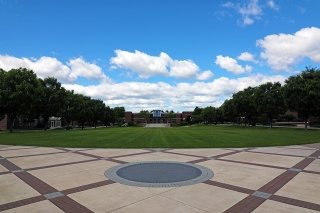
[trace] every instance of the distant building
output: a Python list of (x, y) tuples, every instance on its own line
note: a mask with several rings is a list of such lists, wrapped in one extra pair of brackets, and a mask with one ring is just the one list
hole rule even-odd
[(153, 110), (148, 114), (145, 115), (140, 113), (133, 113), (129, 111), (125, 112), (125, 122), (129, 123), (130, 122), (137, 123), (135, 124), (148, 123), (180, 123), (186, 120), (188, 116), (192, 116), (192, 112), (187, 112), (187, 111), (180, 113), (169, 113), (156, 109), (158, 110)]
[(61, 128), (61, 118), (59, 117), (50, 117), (49, 120), (49, 127), (50, 129)]

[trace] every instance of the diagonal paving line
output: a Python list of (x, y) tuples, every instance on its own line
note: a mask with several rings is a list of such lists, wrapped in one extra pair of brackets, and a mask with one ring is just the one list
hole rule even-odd
[[(56, 189), (45, 182), (36, 177), (29, 173), (23, 170), (19, 167), (8, 160), (7, 159), (4, 159), (0, 160), (1, 165), (8, 169), (9, 170), (15, 175), (35, 190), (37, 191), (44, 196), (58, 207), (64, 211), (68, 213), (82, 212), (86, 213), (87, 212), (93, 212), (79, 203), (68, 197), (63, 194), (62, 193), (62, 196), (53, 197), (51, 200), (48, 196), (48, 194), (59, 193), (59, 190)], [(10, 208), (15, 208), (21, 206), (21, 203), (17, 202), (14, 202), (9, 205)], [(36, 199), (30, 198), (30, 200), (27, 200), (27, 203), (30, 204), (30, 202), (37, 202), (41, 201), (42, 198)], [(26, 201), (22, 201), (23, 204)]]
[[(275, 193), (294, 178), (299, 172), (300, 171), (295, 171), (287, 170), (257, 190), (257, 192), (268, 194), (272, 197), (274, 197), (273, 193)], [(253, 211), (261, 205), (266, 199), (252, 194), (242, 200), (231, 207), (227, 210), (225, 212), (229, 213), (242, 212), (248, 212), (248, 213)], [(305, 158), (294, 166), (291, 168), (298, 169), (303, 169), (306, 167), (316, 159), (314, 158)], [(320, 150), (316, 151), (308, 157), (318, 157), (320, 154)], [(274, 199), (277, 201), (281, 202), (281, 199), (277, 198), (279, 199)], [(296, 205), (294, 201), (289, 204)], [(304, 205), (304, 207), (309, 207), (308, 205)], [(301, 204), (305, 201), (300, 201)], [(312, 203), (312, 205), (318, 205)], [(291, 201), (293, 200), (288, 199)]]

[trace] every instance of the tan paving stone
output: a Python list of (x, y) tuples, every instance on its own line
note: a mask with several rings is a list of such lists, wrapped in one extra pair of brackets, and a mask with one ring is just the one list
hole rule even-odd
[(282, 154), (287, 155), (307, 156), (308, 156), (315, 152), (317, 150), (313, 149), (295, 149), (291, 148), (277, 147), (271, 147), (273, 148), (266, 147), (262, 147), (264, 148), (259, 148), (252, 150), (252, 151), (268, 153)]
[(296, 176), (276, 193), (277, 195), (286, 196), (292, 198), (315, 203), (320, 204), (320, 175), (305, 173), (300, 173)]
[(43, 155), (35, 156), (29, 156), (27, 157), (13, 158), (9, 160), (23, 169), (30, 168), (52, 165), (78, 161), (89, 160), (93, 159), (93, 158), (73, 153), (60, 153), (58, 154)]
[(4, 175), (0, 175), (0, 204), (2, 204), (19, 200), (36, 196), (40, 195), (39, 193), (32, 188), (17, 177), (13, 174), (6, 174)]
[(180, 187), (168, 192), (162, 194), (160, 195), (183, 203), (197, 208), (205, 211), (214, 212), (222, 212), (229, 208), (244, 198), (249, 195), (245, 194), (213, 186), (209, 186), (205, 184), (197, 184), (193, 185), (184, 187)]
[(28, 155), (42, 154), (49, 153), (54, 153), (61, 152), (61, 150), (59, 150), (52, 148), (42, 148), (38, 147), (40, 148), (35, 148), (20, 150), (0, 150), (0, 156), (7, 157), (23, 156)]
[(36, 147), (28, 146), (9, 146), (7, 147), (1, 148), (1, 150), (18, 149), (25, 149), (34, 148)]
[(0, 166), (0, 172), (7, 172), (8, 170), (4, 167), (1, 165)]
[(10, 145), (4, 145), (0, 144), (0, 149), (11, 147)]
[(132, 154), (146, 152), (146, 150), (138, 149), (93, 149), (95, 150), (90, 150), (80, 151), (82, 152), (92, 154), (103, 157), (111, 157), (123, 155), (130, 154)]
[(182, 213), (186, 213), (205, 212), (200, 210), (182, 203), (165, 197), (159, 196), (156, 196), (149, 198), (139, 202), (133, 204), (122, 208), (113, 212), (118, 213), (158, 213), (169, 212)]
[(320, 172), (320, 159), (315, 159), (312, 163), (305, 168), (305, 170), (313, 171), (318, 172)]
[(105, 171), (110, 168), (114, 166), (118, 165), (118, 163), (116, 163), (108, 161), (102, 160), (98, 160), (100, 161), (95, 161), (83, 163), (75, 164), (73, 166), (78, 168), (82, 170), (83, 171), (89, 171), (89, 172), (97, 174), (105, 176), (104, 175)]
[(48, 200), (44, 200), (44, 201), (39, 202), (23, 206), (16, 208), (3, 211), (3, 213), (45, 213), (61, 213), (65, 212), (63, 211), (49, 201)]
[(265, 202), (261, 204), (258, 208), (253, 211), (253, 213), (270, 213), (274, 212), (281, 213), (301, 213), (305, 212), (306, 213), (315, 213), (319, 211), (316, 211), (300, 207), (287, 204), (274, 201), (270, 200), (266, 200)]
[(153, 195), (149, 192), (143, 192), (134, 187), (123, 185), (116, 183), (113, 184), (92, 189), (77, 193), (72, 194), (68, 195), (73, 199), (95, 212), (108, 212), (137, 202), (145, 199)]
[(195, 155), (205, 157), (210, 157), (218, 155), (232, 152), (233, 151), (222, 149), (212, 149), (207, 148), (203, 149), (179, 149), (169, 150), (169, 152), (174, 152), (184, 154)]
[(88, 162), (92, 165), (86, 165), (78, 166), (81, 164), (63, 166), (44, 169), (31, 171), (30, 173), (44, 181), (50, 185), (58, 189), (58, 190), (62, 190), (80, 186), (97, 182), (102, 181), (108, 179), (104, 175), (105, 170), (117, 164), (110, 162), (103, 161), (99, 163), (96, 162), (96, 165), (93, 165), (94, 162)]
[(198, 159), (200, 158), (195, 157), (185, 156), (172, 154), (157, 152), (155, 152), (153, 153), (146, 154), (140, 155), (131, 156), (118, 158), (116, 159), (125, 161), (129, 162), (144, 161), (171, 161), (186, 162)]
[(285, 171), (281, 169), (267, 168), (263, 167), (244, 164), (234, 163), (215, 160), (212, 160), (204, 162), (198, 164), (210, 168), (214, 173), (214, 177), (211, 179), (216, 181), (234, 185), (256, 190), (258, 189)]
[(275, 166), (288, 167), (288, 168), (293, 166), (302, 160), (304, 159), (301, 157), (282, 156), (276, 155), (264, 154), (260, 153), (242, 152), (243, 153), (239, 153), (221, 158), (223, 159), (234, 160), (244, 162), (248, 162), (262, 164)]

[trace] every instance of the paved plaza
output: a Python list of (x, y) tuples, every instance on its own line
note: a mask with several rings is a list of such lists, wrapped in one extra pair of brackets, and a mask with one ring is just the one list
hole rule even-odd
[[(280, 147), (225, 149), (86, 149), (29, 147), (0, 145), (0, 212), (40, 212), (113, 212), (117, 213), (124, 212), (132, 213), (149, 212), (179, 212), (183, 213), (194, 212), (286, 212), (295, 213), (320, 211), (320, 144), (309, 144), (311, 145)], [(187, 186), (161, 188), (126, 186), (107, 179), (104, 174), (106, 170), (114, 166), (130, 162), (139, 162), (141, 161), (172, 161), (196, 164), (211, 169), (214, 174), (213, 178), (202, 183)]]

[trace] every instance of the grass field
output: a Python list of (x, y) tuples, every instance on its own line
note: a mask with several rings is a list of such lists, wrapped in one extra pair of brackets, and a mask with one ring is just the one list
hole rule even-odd
[(68, 131), (64, 130), (48, 131), (47, 132), (41, 131), (19, 132), (9, 133), (0, 133), (0, 144), (17, 145), (47, 146), (54, 147), (71, 147), (114, 148), (190, 148), (227, 147), (245, 147), (272, 146), (313, 143), (320, 142), (320, 130), (310, 130), (306, 131), (302, 129), (276, 128), (271, 129), (259, 127), (243, 127), (221, 126), (200, 126), (198, 127), (185, 127), (163, 128), (106, 128), (82, 130), (74, 130)]

